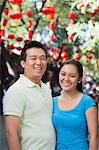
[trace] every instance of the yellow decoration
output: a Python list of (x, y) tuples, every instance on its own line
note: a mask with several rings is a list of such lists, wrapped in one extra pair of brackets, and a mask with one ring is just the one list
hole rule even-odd
[(86, 14), (86, 7), (84, 6), (81, 7), (81, 12), (82, 14)]

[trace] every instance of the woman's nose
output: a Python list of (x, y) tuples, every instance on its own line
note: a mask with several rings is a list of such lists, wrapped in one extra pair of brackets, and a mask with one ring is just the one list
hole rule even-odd
[(67, 74), (65, 77), (66, 82), (67, 81), (69, 81), (69, 76)]

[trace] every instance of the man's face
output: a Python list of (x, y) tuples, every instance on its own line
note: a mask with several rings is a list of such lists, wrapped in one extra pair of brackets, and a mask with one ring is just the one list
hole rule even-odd
[(24, 75), (29, 79), (35, 83), (37, 83), (37, 85), (40, 81), (42, 77), (45, 72), (47, 65), (46, 53), (45, 53), (43, 49), (39, 48), (38, 48), (32, 47), (34, 48), (30, 48), (26, 50), (26, 55), (27, 53), (26, 57), (26, 61), (23, 61), (22, 59), (21, 64), (24, 69)]

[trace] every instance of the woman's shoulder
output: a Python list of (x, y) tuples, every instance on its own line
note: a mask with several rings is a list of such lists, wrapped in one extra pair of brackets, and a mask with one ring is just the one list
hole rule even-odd
[(83, 100), (88, 102), (89, 101), (94, 101), (94, 99), (90, 96), (86, 94), (83, 94)]
[(95, 105), (96, 105), (94, 99), (88, 95), (86, 94), (84, 94), (83, 97), (82, 101), (83, 100), (84, 107), (85, 105), (85, 110), (86, 110), (91, 107)]

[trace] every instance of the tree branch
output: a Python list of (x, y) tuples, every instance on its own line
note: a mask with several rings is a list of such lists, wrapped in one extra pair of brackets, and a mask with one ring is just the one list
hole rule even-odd
[(0, 21), (1, 23), (2, 14), (5, 6), (8, 0), (3, 0), (2, 5), (0, 7)]

